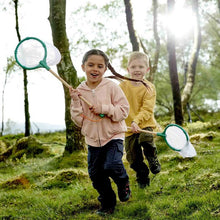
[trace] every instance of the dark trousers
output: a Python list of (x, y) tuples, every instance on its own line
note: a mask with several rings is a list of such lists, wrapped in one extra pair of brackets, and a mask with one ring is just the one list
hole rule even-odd
[(112, 188), (110, 178), (111, 177), (116, 184), (119, 189), (129, 181), (129, 179), (125, 169), (122, 161), (123, 151), (123, 141), (119, 139), (113, 140), (102, 147), (96, 147), (88, 146), (88, 172), (94, 188), (98, 191), (99, 195), (98, 200), (100, 201), (103, 208), (110, 208), (116, 206), (116, 195)]
[[(154, 142), (152, 134), (141, 133), (137, 133), (132, 135), (125, 138), (125, 142), (126, 158), (127, 159), (129, 163), (131, 168), (136, 172), (137, 182), (143, 183), (147, 183), (148, 179), (149, 172), (149, 168), (148, 167), (144, 161), (144, 155), (147, 159), (148, 156), (152, 156), (154, 155), (156, 150), (156, 145), (155, 147)], [(144, 129), (152, 131), (152, 128), (146, 128)]]

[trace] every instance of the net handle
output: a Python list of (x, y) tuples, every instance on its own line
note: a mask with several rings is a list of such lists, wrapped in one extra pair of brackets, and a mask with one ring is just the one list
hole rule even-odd
[[(189, 139), (187, 132), (180, 126), (176, 124), (169, 124), (169, 126), (168, 124), (162, 133), (149, 131), (147, 130), (140, 129), (137, 131), (145, 133), (149, 133), (153, 135), (163, 137), (166, 141), (166, 135), (165, 133), (167, 129), (171, 126), (175, 126), (181, 129), (186, 136), (187, 142)], [(133, 129), (131, 127), (127, 127), (127, 129), (131, 129), (129, 130)]]
[[(160, 136), (165, 137), (165, 134), (151, 131), (140, 129), (137, 131), (141, 132), (151, 134), (155, 136)], [(132, 128), (131, 127), (127, 127), (127, 129), (131, 130)]]
[[(70, 85), (58, 75), (51, 69), (48, 70), (48, 71), (53, 74), (56, 78), (62, 82), (64, 86), (65, 85), (68, 89), (70, 89), (73, 87)], [(92, 104), (86, 99), (82, 96), (79, 96), (79, 98), (85, 102), (89, 107), (92, 107)]]
[[(68, 89), (74, 88), (70, 85), (57, 74), (51, 69), (49, 67), (48, 71), (53, 74), (56, 78), (62, 82), (64, 86), (65, 85)], [(81, 95), (78, 97), (83, 101), (90, 107), (94, 106), (85, 98)], [(99, 114), (100, 117), (103, 118), (106, 116), (103, 114)]]

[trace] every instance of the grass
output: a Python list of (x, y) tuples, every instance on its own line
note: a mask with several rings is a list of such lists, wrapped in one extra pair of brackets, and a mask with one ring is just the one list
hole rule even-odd
[[(162, 166), (161, 172), (156, 175), (150, 174), (151, 181), (151, 185), (144, 189), (139, 189), (135, 180), (135, 173), (130, 168), (124, 156), (124, 163), (130, 178), (132, 194), (131, 199), (127, 202), (123, 203), (118, 200), (114, 215), (103, 217), (99, 216), (94, 212), (100, 207), (97, 198), (98, 194), (93, 188), (87, 172), (86, 152), (76, 152), (68, 157), (61, 157), (65, 144), (65, 133), (60, 132), (34, 135), (38, 140), (51, 148), (53, 156), (47, 157), (27, 158), (24, 156), (16, 160), (8, 160), (0, 163), (0, 219), (40, 219), (86, 219), (90, 220), (94, 219), (125, 220), (134, 219), (141, 220), (182, 219), (203, 220), (220, 218), (220, 168), (219, 164), (220, 158), (220, 120), (209, 119), (209, 122), (197, 122), (190, 124), (184, 126), (190, 135), (191, 141), (197, 152), (197, 156), (193, 158), (183, 158), (176, 152), (167, 147), (162, 138), (158, 137), (156, 139), (158, 150), (158, 156)], [(22, 135), (12, 136), (8, 135), (0, 138), (9, 146), (13, 144)], [(113, 187), (116, 192), (116, 187), (113, 182)]]

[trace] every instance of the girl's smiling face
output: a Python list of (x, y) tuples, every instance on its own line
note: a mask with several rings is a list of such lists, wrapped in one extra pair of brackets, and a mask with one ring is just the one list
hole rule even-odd
[(139, 80), (143, 80), (145, 75), (145, 73), (146, 75), (149, 69), (147, 65), (146, 66), (146, 61), (142, 58), (135, 58), (137, 59), (133, 59), (129, 64), (127, 68), (128, 72), (131, 76), (131, 78)]
[(97, 87), (97, 86), (102, 80), (104, 74), (107, 69), (105, 62), (104, 57), (100, 55), (90, 55), (86, 61), (82, 66), (82, 70), (86, 73), (87, 77), (87, 85), (91, 88), (93, 89)]

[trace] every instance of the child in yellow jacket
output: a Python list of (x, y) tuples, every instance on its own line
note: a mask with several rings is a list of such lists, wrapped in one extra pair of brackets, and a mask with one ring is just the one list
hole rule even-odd
[[(161, 169), (161, 166), (158, 160), (156, 147), (154, 143), (153, 136), (152, 134), (142, 133), (139, 132), (140, 129), (143, 129), (151, 131), (156, 127), (156, 122), (154, 116), (154, 110), (156, 99), (156, 93), (155, 86), (144, 78), (149, 70), (149, 64), (147, 55), (143, 53), (139, 52), (133, 52), (130, 56), (128, 62), (127, 69), (129, 74), (131, 78), (135, 79), (142, 80), (151, 88), (150, 92), (142, 83), (138, 82), (126, 81), (121, 82), (120, 85), (126, 96), (130, 106), (129, 114), (125, 121), (127, 126), (132, 128), (130, 131), (126, 132), (125, 144), (126, 156), (131, 168), (136, 172), (137, 181), (140, 188), (144, 188), (148, 185), (150, 185), (149, 170), (150, 169), (153, 174), (159, 173)], [(145, 156), (149, 164), (149, 168), (145, 162), (143, 155)]]

